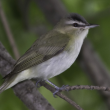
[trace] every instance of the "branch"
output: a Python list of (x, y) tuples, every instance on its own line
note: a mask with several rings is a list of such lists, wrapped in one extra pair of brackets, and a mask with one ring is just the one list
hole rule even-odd
[(110, 87), (99, 86), (95, 86), (83, 85), (78, 85), (74, 86), (70, 86), (66, 87), (62, 90), (59, 91), (62, 92), (60, 91), (65, 91), (78, 90), (86, 89), (89, 90), (97, 90), (106, 91), (110, 92)]
[[(14, 92), (23, 102), (30, 110), (54, 110), (54, 109), (48, 102), (38, 91), (36, 88), (35, 84), (31, 81), (25, 81), (23, 82), (22, 82), (13, 87)], [(5, 49), (1, 43), (0, 44), (0, 72), (2, 75), (3, 76), (4, 76), (10, 72), (13, 65), (14, 65), (15, 61), (15, 59), (14, 61)]]
[[(73, 106), (78, 110), (84, 110), (82, 108), (73, 101), (66, 96), (62, 94), (59, 92), (57, 93), (56, 94), (56, 95), (63, 99)], [(40, 82), (40, 84), (49, 90), (53, 93), (55, 92), (55, 88), (44, 82)]]
[(20, 55), (19, 54), (17, 47), (12, 34), (7, 21), (3, 10), (1, 4), (1, 0), (0, 3), (0, 14), (3, 25), (5, 30), (10, 43), (12, 49), (14, 53), (16, 59), (18, 59)]

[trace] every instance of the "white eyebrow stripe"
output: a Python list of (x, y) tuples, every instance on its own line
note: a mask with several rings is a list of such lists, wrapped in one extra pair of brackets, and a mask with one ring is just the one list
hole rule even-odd
[(81, 25), (85, 25), (86, 24), (81, 22), (70, 20), (65, 22), (66, 24), (70, 24), (77, 23)]

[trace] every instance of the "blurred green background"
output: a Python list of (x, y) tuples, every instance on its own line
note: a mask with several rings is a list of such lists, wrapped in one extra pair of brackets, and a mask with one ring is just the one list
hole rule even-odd
[[(61, 0), (61, 1), (69, 12), (73, 12), (78, 13), (85, 17), (86, 19), (89, 23), (98, 24), (101, 26), (94, 29), (91, 29), (89, 33), (88, 38), (92, 43), (95, 49), (108, 69), (110, 69), (110, 0)], [(2, 6), (4, 11), (11, 30), (11, 31), (13, 35), (20, 54), (21, 56), (26, 51), (39, 36), (34, 30), (33, 28), (36, 27), (42, 26), (46, 26), (46, 29), (49, 30), (53, 28), (53, 27), (48, 21), (45, 17), (43, 13), (37, 5), (33, 0), (30, 1), (29, 8), (29, 13), (28, 13), (31, 29), (27, 29), (22, 17), (22, 14), (19, 8), (18, 3), (16, 0), (2, 0)], [(77, 90), (69, 92), (65, 92), (65, 94), (75, 101), (85, 110), (108, 110), (106, 104), (101, 96), (98, 91), (82, 90)], [(79, 66), (77, 62), (76, 61), (72, 67), (62, 74), (51, 79), (50, 80), (56, 84), (56, 85), (61, 86), (64, 84), (73, 85), (93, 85), (89, 78), (87, 76)], [(26, 106), (16, 97), (11, 89), (10, 89), (0, 94), (0, 110), (28, 110)], [(69, 104), (63, 100), (59, 98), (54, 98), (52, 94), (47, 90), (43, 87), (42, 86), (39, 90), (43, 95), (51, 104), (56, 110), (73, 110), (73, 107)], [(5, 47), (11, 55), (14, 59), (15, 58), (5, 31), (1, 19), (0, 20), (0, 40)]]

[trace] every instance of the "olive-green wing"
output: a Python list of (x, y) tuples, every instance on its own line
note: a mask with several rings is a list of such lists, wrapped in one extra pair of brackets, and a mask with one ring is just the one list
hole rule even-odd
[[(31, 47), (24, 55), (20, 57), (14, 66), (14, 67), (11, 73), (10, 72), (8, 76), (18, 73), (31, 67), (35, 65), (37, 65), (57, 55), (63, 51), (69, 41), (69, 37), (64, 34), (58, 33), (57, 33), (53, 35), (50, 33), (46, 35), (41, 37), (35, 41), (35, 42)], [(7, 77), (6, 75), (5, 79)]]

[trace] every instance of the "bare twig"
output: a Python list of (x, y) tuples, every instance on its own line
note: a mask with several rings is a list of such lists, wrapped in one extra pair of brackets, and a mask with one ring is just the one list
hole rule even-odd
[(18, 59), (20, 55), (19, 54), (17, 47), (12, 34), (7, 21), (3, 10), (1, 4), (1, 0), (0, 3), (0, 14), (3, 25), (5, 30), (10, 43), (12, 49), (14, 53), (16, 59)]
[[(73, 106), (78, 110), (83, 110), (80, 106), (66, 96), (62, 94), (59, 92), (57, 93), (56, 94), (56, 95), (63, 99)], [(53, 93), (55, 92), (55, 88), (44, 82), (41, 82), (40, 84), (49, 90)]]
[(110, 92), (110, 87), (99, 86), (95, 86), (83, 85), (77, 85), (75, 86), (70, 86), (66, 87), (62, 90), (59, 92), (64, 91), (78, 90), (86, 89), (89, 90), (99, 90), (106, 91)]

